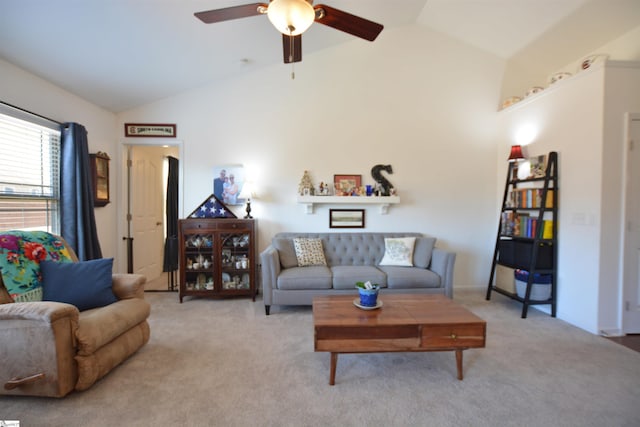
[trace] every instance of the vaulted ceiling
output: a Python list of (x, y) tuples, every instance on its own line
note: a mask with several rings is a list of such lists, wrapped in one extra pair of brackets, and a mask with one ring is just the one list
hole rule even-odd
[[(241, 73), (282, 62), (282, 45), (280, 36), (264, 15), (207, 25), (192, 16), (195, 12), (249, 3), (243, 0), (3, 0), (0, 4), (0, 58), (39, 76), (107, 110), (118, 112)], [(566, 28), (566, 36), (572, 40), (571, 48), (587, 43), (601, 45), (640, 23), (640, 1), (630, 0), (325, 0), (316, 1), (380, 23), (388, 30), (405, 25), (418, 24), (449, 35), (508, 60), (519, 55), (560, 28)], [(319, 50), (354, 40), (354, 37), (323, 25), (313, 25), (303, 36), (303, 57)], [(544, 43), (554, 44), (555, 38)], [(366, 48), (366, 41), (359, 40)]]

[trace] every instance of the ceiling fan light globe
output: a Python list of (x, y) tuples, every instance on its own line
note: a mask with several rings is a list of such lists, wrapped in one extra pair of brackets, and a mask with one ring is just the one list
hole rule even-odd
[(284, 34), (293, 36), (301, 34), (309, 28), (315, 19), (315, 12), (312, 5), (305, 0), (274, 0), (269, 3), (267, 14), (268, 18), (278, 31)]

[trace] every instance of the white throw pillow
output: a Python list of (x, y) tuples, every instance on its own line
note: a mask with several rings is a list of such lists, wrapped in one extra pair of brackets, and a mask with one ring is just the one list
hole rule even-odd
[(413, 266), (413, 253), (415, 242), (415, 237), (406, 237), (404, 238), (385, 238), (385, 253), (379, 265), (388, 266)]
[(293, 241), (297, 260), (300, 267), (309, 266), (327, 266), (323, 250), (322, 241), (321, 239), (313, 238), (294, 238)]

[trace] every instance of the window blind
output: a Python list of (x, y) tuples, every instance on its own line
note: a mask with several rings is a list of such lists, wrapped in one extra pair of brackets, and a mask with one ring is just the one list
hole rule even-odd
[(60, 133), (59, 124), (0, 103), (0, 230), (19, 229), (31, 230), (37, 229), (59, 233), (59, 173)]

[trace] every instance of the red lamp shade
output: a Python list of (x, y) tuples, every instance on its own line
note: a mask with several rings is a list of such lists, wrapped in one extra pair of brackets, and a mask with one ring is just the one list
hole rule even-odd
[(519, 145), (512, 145), (511, 148), (510, 154), (508, 160), (509, 162), (513, 162), (524, 159), (524, 157), (522, 151), (522, 147)]

